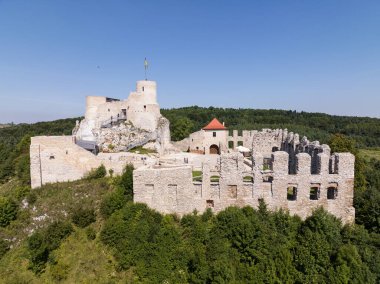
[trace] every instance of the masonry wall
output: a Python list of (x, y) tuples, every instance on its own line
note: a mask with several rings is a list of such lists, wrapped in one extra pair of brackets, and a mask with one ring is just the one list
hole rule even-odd
[[(355, 212), (353, 204), (354, 156), (349, 153), (342, 153), (336, 154), (331, 158), (335, 167), (335, 173), (330, 166), (330, 158), (327, 154), (319, 153), (318, 173), (312, 174), (311, 157), (308, 153), (300, 153), (296, 155), (297, 172), (289, 175), (289, 154), (283, 151), (277, 151), (272, 154), (270, 169), (264, 171), (262, 161), (263, 156), (259, 153), (255, 155), (251, 167), (247, 170), (243, 156), (237, 153), (221, 155), (218, 170), (210, 169), (207, 163), (202, 165), (202, 182), (192, 180), (192, 167), (186, 166), (167, 168), (158, 167), (142, 168), (134, 171), (134, 201), (147, 203), (150, 207), (164, 213), (175, 213), (182, 215), (196, 210), (202, 212), (208, 207), (212, 208), (216, 213), (229, 206), (248, 206), (257, 207), (261, 198), (266, 202), (270, 210), (277, 210), (281, 208), (299, 216), (303, 219), (312, 214), (313, 210), (321, 206), (339, 218), (345, 223), (354, 223)], [(288, 188), (296, 188), (296, 199), (289, 199)], [(311, 199), (311, 192), (317, 191), (317, 199)], [(215, 182), (215, 176), (219, 176), (219, 180)], [(248, 179), (253, 177), (253, 182)]]
[(116, 175), (121, 173), (126, 164), (131, 163), (136, 167), (147, 165), (154, 165), (157, 160), (144, 155), (140, 155), (132, 153), (101, 153), (96, 156), (80, 147), (75, 144), (72, 136), (39, 136), (31, 138), (30, 154), (31, 186), (33, 188), (39, 187), (44, 184), (49, 183), (61, 182), (77, 180), (83, 178), (91, 169), (96, 168), (103, 164), (107, 170), (112, 169)]

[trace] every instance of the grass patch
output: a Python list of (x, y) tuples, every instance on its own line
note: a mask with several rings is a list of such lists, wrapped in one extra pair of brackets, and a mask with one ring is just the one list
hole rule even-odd
[(150, 149), (143, 148), (142, 146), (138, 146), (138, 147), (133, 148), (129, 150), (129, 152), (134, 153), (142, 154), (146, 154), (157, 153), (157, 151)]
[(359, 154), (367, 161), (373, 158), (379, 160), (380, 160), (380, 148), (374, 148), (372, 149), (361, 149), (359, 150)]
[(193, 182), (202, 182), (202, 171), (192, 171)]
[(249, 176), (244, 176), (243, 178), (243, 182), (248, 182), (253, 183), (253, 177)]
[(210, 182), (219, 182), (220, 177), (218, 176), (214, 176), (216, 175), (210, 177)]

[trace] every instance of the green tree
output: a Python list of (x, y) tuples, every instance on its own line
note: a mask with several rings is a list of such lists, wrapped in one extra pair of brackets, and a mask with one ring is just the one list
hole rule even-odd
[(355, 140), (352, 139), (344, 135), (340, 134), (336, 134), (331, 136), (328, 144), (329, 144), (333, 153), (342, 152), (349, 152), (355, 155), (355, 190), (366, 190), (365, 165), (364, 160), (359, 156), (358, 151)]
[(44, 269), (49, 258), (50, 253), (59, 247), (61, 243), (64, 239), (70, 235), (73, 229), (70, 223), (62, 221), (57, 221), (52, 223), (47, 227), (37, 231), (29, 237), (27, 241), (27, 245), (29, 253), (30, 269), (37, 274), (42, 273)]
[(0, 196), (0, 226), (3, 227), (8, 226), (11, 221), (16, 219), (18, 208), (17, 204), (11, 199), (9, 198)]
[(79, 227), (84, 228), (96, 221), (96, 217), (95, 210), (92, 208), (76, 207), (78, 208), (75, 208), (72, 214), (72, 222)]
[(172, 122), (171, 127), (171, 136), (172, 140), (177, 141), (181, 140), (189, 136), (194, 130), (194, 126), (193, 121), (186, 117), (178, 117)]
[(118, 186), (122, 189), (124, 195), (127, 201), (132, 201), (133, 199), (133, 174), (134, 168), (132, 164), (127, 164), (123, 170), (123, 172), (120, 178), (117, 182)]

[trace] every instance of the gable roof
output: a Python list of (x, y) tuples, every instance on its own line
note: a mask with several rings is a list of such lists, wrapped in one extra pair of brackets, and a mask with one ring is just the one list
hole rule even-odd
[(214, 118), (208, 125), (203, 128), (203, 130), (227, 130), (227, 129), (218, 119)]

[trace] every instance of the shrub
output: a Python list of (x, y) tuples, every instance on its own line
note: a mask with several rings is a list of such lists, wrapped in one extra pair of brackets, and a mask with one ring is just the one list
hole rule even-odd
[(96, 217), (95, 212), (93, 208), (85, 208), (79, 207), (75, 209), (74, 210), (72, 214), (72, 222), (79, 227), (83, 228), (86, 227), (92, 223), (96, 221)]
[(37, 196), (34, 192), (30, 192), (26, 197), (27, 201), (29, 205), (33, 205), (36, 201), (37, 200)]
[(15, 173), (19, 180), (22, 184), (29, 185), (30, 183), (30, 160), (29, 153), (28, 153), (20, 155), (14, 162), (14, 165)]
[(2, 239), (0, 239), (0, 260), (10, 248), (9, 247), (9, 243), (6, 241)]
[(123, 170), (123, 172), (119, 181), (119, 185), (123, 191), (124, 196), (125, 196), (127, 201), (132, 201), (133, 199), (133, 172), (134, 168), (132, 164), (127, 164)]
[(18, 208), (17, 204), (12, 200), (8, 198), (4, 197), (0, 197), (0, 226), (4, 227), (8, 225), (12, 220), (16, 219)]
[(52, 277), (55, 281), (59, 282), (66, 279), (68, 276), (69, 265), (58, 263), (55, 265), (51, 266), (50, 270), (51, 272)]
[(93, 169), (87, 174), (86, 179), (90, 180), (95, 179), (97, 179), (105, 177), (107, 173), (106, 169), (104, 165), (102, 165), (97, 168)]
[(61, 221), (57, 221), (49, 225), (47, 228), (38, 230), (34, 234), (29, 237), (27, 241), (27, 245), (29, 253), (30, 266), (29, 267), (34, 273), (39, 274), (43, 271), (49, 258), (50, 253), (54, 250), (58, 248), (63, 240), (70, 235), (73, 229), (70, 223), (65, 222)]
[(121, 190), (115, 190), (117, 191), (108, 194), (104, 197), (101, 203), (100, 208), (100, 212), (102, 216), (102, 217), (107, 218), (112, 215), (115, 211), (122, 208), (126, 201), (126, 200)]
[(109, 169), (109, 174), (112, 178), (113, 177), (114, 171), (113, 169)]
[(21, 200), (25, 197), (30, 193), (30, 187), (26, 186), (20, 186), (18, 187), (17, 187), (15, 191), (15, 195), (16, 199), (20, 201)]
[(90, 227), (86, 228), (86, 232), (85, 230), (88, 240), (94, 240), (96, 237), (96, 232), (94, 228)]

